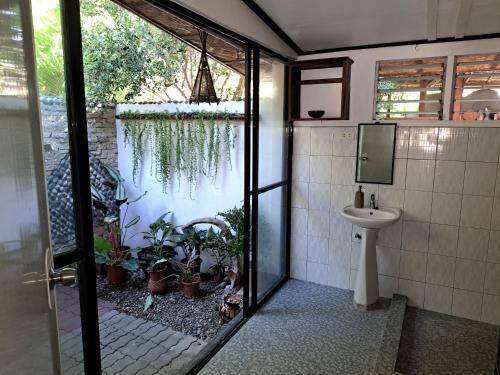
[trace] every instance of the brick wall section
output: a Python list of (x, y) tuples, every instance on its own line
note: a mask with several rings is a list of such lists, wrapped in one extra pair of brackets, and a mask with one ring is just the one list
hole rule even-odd
[[(67, 113), (66, 106), (64, 100), (57, 98), (41, 97), (41, 109), (44, 143), (47, 177), (57, 167), (60, 161), (69, 151)], [(87, 107), (87, 123), (88, 129), (89, 151), (99, 158), (102, 163), (112, 165), (117, 167), (117, 151), (115, 117), (117, 108), (113, 105), (108, 106)]]

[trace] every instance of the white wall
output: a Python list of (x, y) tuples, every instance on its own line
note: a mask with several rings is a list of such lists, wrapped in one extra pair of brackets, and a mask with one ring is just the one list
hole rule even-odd
[[(130, 206), (128, 217), (131, 218), (135, 215), (141, 215), (141, 220), (138, 225), (134, 226), (132, 232), (136, 233), (147, 229), (147, 226), (165, 212), (172, 212), (170, 218), (174, 225), (182, 225), (193, 219), (204, 217), (214, 217), (217, 213), (243, 204), (243, 178), (244, 174), (243, 159), (243, 121), (233, 122), (237, 136), (234, 149), (232, 151), (232, 167), (226, 166), (220, 170), (214, 183), (211, 178), (200, 176), (198, 186), (190, 191), (189, 185), (183, 177), (180, 182), (180, 190), (177, 176), (166, 193), (163, 192), (162, 184), (150, 175), (150, 153), (147, 149), (141, 171), (134, 185), (132, 177), (132, 149), (130, 145), (125, 145), (122, 121), (117, 120), (118, 167), (125, 181), (126, 192), (132, 199), (147, 190), (147, 195), (138, 202)], [(119, 105), (117, 109), (118, 113), (128, 110), (138, 110), (142, 112), (152, 111), (161, 109), (173, 112), (177, 108), (184, 111), (190, 108), (196, 110), (207, 109), (208, 105), (191, 105), (191, 106), (167, 103), (159, 105)], [(218, 106), (212, 105), (209, 110), (228, 110), (241, 113), (243, 106), (243, 102), (223, 102)], [(142, 237), (139, 235), (128, 241), (131, 246), (144, 245)], [(204, 261), (203, 270), (207, 269), (209, 263)]]
[[(380, 206), (393, 206), (403, 209), (403, 217), (398, 223), (380, 232), (377, 249), (381, 295), (388, 297), (397, 292), (408, 296), (410, 305), (500, 325), (500, 121), (477, 122), (469, 121), (410, 121), (398, 120), (394, 185), (363, 184), (366, 202), (371, 193), (375, 194)], [(339, 210), (354, 201), (357, 123), (372, 121), (376, 60), (496, 52), (500, 51), (500, 39), (351, 51), (335, 54), (307, 56), (317, 58), (339, 56), (348, 56), (353, 59), (352, 74), (350, 121), (299, 122), (295, 123), (292, 194), (292, 277), (352, 290), (357, 270), (360, 242), (354, 237), (358, 230), (339, 216)], [(447, 79), (448, 94), (452, 82)]]
[(173, 0), (177, 3), (229, 29), (261, 44), (262, 45), (284, 56), (293, 59), (298, 55), (272, 31), (251, 9), (240, 0)]

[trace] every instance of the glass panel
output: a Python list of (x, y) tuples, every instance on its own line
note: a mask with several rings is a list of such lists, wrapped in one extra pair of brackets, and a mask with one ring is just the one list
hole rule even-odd
[[(55, 288), (57, 303), (57, 316), (59, 336), (61, 366), (63, 375), (72, 374), (83, 374), (84, 369), (83, 360), (83, 349), (81, 325), (80, 302), (80, 295), (78, 285), (67, 286), (58, 284)], [(78, 267), (76, 263), (73, 267)], [(99, 313), (102, 313), (100, 308)]]
[(259, 195), (258, 233), (257, 266), (257, 282), (258, 286), (257, 294), (259, 299), (275, 285), (285, 274), (286, 257), (285, 250), (286, 187), (279, 187)]
[[(37, 84), (40, 96), (40, 107), (46, 180), (51, 229), (51, 244), (55, 255), (76, 249), (75, 238), (73, 194), (69, 149), (69, 139), (67, 111), (60, 3), (58, 0), (33, 0), (32, 4), (37, 76)], [(83, 372), (83, 353), (80, 310), (80, 302), (78, 285), (69, 286), (57, 285), (55, 290), (57, 306), (61, 367), (64, 375)]]
[(71, 172), (70, 164), (67, 111), (66, 100), (64, 63), (62, 41), (60, 4), (58, 0), (32, 0), (37, 74), (37, 81), (40, 97), (40, 107), (43, 137), (44, 156), (51, 227), (51, 237), (54, 254), (58, 254), (75, 249), (75, 238)]
[(260, 60), (259, 103), (259, 187), (282, 181), (284, 178), (284, 173), (286, 169), (286, 153), (284, 113), (284, 64), (274, 59), (262, 54)]
[(0, 300), (2, 304), (0, 311), (0, 373), (25, 375), (44, 374), (59, 374), (56, 316), (54, 310), (49, 307), (48, 298), (54, 296), (47, 289), (44, 279), (46, 250), (49, 246), (49, 222), (46, 210), (47, 201), (44, 181), (42, 144), (37, 93), (35, 89), (35, 72), (31, 23), (31, 12), (28, 1), (8, 0), (0, 2), (0, 189), (2, 205), (0, 232), (0, 273), (2, 281), (0, 288)]

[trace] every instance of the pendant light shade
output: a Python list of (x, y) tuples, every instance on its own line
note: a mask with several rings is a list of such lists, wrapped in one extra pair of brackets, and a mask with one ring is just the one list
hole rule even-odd
[(207, 33), (200, 30), (200, 37), (202, 46), (200, 62), (199, 67), (191, 95), (188, 103), (200, 103), (204, 102), (213, 103), (219, 103), (215, 90), (214, 85), (209, 66), (207, 57), (206, 50)]

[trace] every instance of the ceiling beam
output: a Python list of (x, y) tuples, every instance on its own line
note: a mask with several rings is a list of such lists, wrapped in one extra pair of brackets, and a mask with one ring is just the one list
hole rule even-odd
[(465, 37), (465, 32), (470, 15), (472, 7), (473, 0), (461, 0), (457, 15), (456, 25), (455, 32), (455, 38), (459, 39)]
[(395, 42), (372, 44), (358, 45), (341, 47), (329, 48), (313, 50), (304, 51), (301, 55), (308, 55), (324, 53), (341, 52), (345, 51), (365, 49), (382, 48), (399, 46), (418, 45), (425, 44), (442, 43), (463, 41), (482, 40), (487, 39), (500, 38), (500, 33), (490, 33), (492, 34), (469, 35), (459, 39), (452, 37), (447, 37), (437, 38), (436, 40), (430, 41), (426, 39), (415, 40), (411, 40)]
[(302, 49), (288, 36), (270, 16), (253, 0), (241, 0), (270, 28), (270, 29), (292, 49), (299, 55), (303, 53)]
[(437, 39), (437, 34), (438, 8), (438, 0), (427, 0), (427, 39), (432, 41)]

